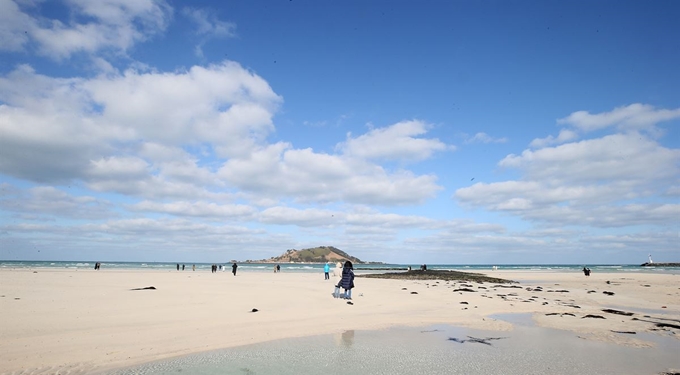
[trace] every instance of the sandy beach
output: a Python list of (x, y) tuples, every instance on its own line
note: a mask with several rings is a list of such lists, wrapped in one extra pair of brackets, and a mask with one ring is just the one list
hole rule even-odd
[[(533, 321), (540, 326), (575, 331), (582, 339), (609, 342), (628, 347), (649, 347), (655, 344), (632, 335), (613, 332), (646, 332), (678, 339), (680, 330), (672, 327), (659, 327), (654, 321), (680, 325), (680, 275), (647, 273), (601, 273), (586, 277), (581, 273), (488, 271), (490, 276), (520, 281), (514, 288), (487, 283), (471, 284), (437, 281), (388, 280), (357, 278), (352, 306), (331, 296), (335, 279), (325, 281), (322, 274), (245, 272), (240, 274), (181, 271), (16, 269), (0, 271), (0, 370), (4, 374), (91, 373), (192, 353), (286, 338), (358, 330), (380, 329), (395, 326), (419, 326), (442, 323), (465, 327), (505, 331), (514, 329), (512, 324), (489, 316), (506, 313), (533, 313)], [(629, 317), (601, 310), (612, 309), (635, 314)], [(155, 290), (130, 290), (154, 285)]]

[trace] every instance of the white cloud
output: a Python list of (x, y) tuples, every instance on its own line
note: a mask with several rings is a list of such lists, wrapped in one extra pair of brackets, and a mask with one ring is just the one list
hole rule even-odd
[(219, 20), (214, 12), (208, 9), (200, 9), (188, 7), (182, 8), (182, 14), (191, 20), (195, 24), (196, 28), (195, 32), (199, 35), (221, 37), (232, 37), (236, 36), (235, 32), (236, 24)]
[(204, 201), (190, 202), (183, 201), (168, 203), (162, 203), (151, 201), (143, 201), (127, 207), (132, 211), (143, 212), (163, 213), (176, 216), (212, 218), (219, 219), (247, 220), (252, 218), (256, 211), (253, 207), (247, 205), (229, 204), (219, 204)]
[(564, 118), (556, 120), (558, 124), (572, 126), (584, 132), (588, 132), (597, 130), (612, 126), (616, 126), (620, 130), (643, 130), (654, 131), (656, 123), (680, 118), (680, 108), (674, 109), (658, 109), (650, 105), (636, 103), (622, 107), (618, 107), (611, 111), (593, 114), (587, 111), (577, 111)]
[(507, 142), (507, 138), (503, 137), (504, 138), (494, 138), (483, 132), (478, 132), (472, 137), (467, 138), (464, 143), (503, 143)]
[(435, 152), (449, 149), (453, 151), (453, 147), (447, 145), (437, 139), (416, 138), (427, 133), (428, 125), (418, 120), (400, 122), (387, 127), (373, 129), (363, 135), (353, 138), (351, 134), (347, 134), (347, 140), (343, 143), (338, 144), (337, 148), (347, 155), (360, 158), (371, 159), (400, 160), (408, 160), (417, 161), (428, 159)]
[(124, 75), (100, 76), (89, 79), (75, 78), (53, 78), (37, 74), (29, 66), (21, 66), (0, 81), (0, 119), (0, 147), (3, 151), (0, 172), (35, 181), (65, 181), (81, 178), (101, 178), (109, 167), (115, 170), (135, 168), (138, 178), (142, 163), (147, 163), (147, 174), (160, 169), (162, 176), (176, 180), (191, 179), (196, 183), (210, 180), (209, 174), (185, 153), (176, 154), (174, 161), (166, 160), (153, 164), (133, 155), (120, 155), (135, 151), (141, 141), (147, 153), (151, 143), (175, 149), (181, 146), (207, 144), (221, 156), (235, 156), (247, 154), (273, 130), (272, 118), (281, 100), (264, 80), (234, 62), (206, 67), (194, 67), (184, 72), (168, 73), (127, 71)]
[(562, 129), (557, 137), (549, 136), (545, 138), (537, 138), (533, 140), (530, 144), (531, 147), (536, 148), (540, 148), (552, 145), (559, 144), (574, 140), (578, 138), (578, 134), (571, 130), (566, 129)]
[(3, 184), (2, 189), (5, 194), (0, 195), (0, 208), (8, 212), (13, 212), (21, 214), (36, 214), (31, 220), (39, 220), (46, 215), (61, 218), (94, 220), (116, 217), (112, 203), (90, 196), (74, 196), (50, 186), (42, 186), (31, 188), (27, 190), (19, 190), (8, 184)]
[(8, 0), (2, 0), (0, 3), (0, 50), (9, 51), (19, 51), (23, 50), (24, 46), (29, 40), (28, 30), (36, 27), (36, 21), (29, 16), (21, 11), (18, 5), (14, 1)]
[(231, 159), (226, 162), (219, 172), (220, 176), (239, 188), (273, 196), (291, 196), (302, 202), (326, 202), (340, 200), (353, 203), (386, 205), (413, 204), (432, 197), (442, 188), (436, 184), (436, 175), (424, 175), (418, 176), (408, 171), (399, 171), (390, 173), (380, 166), (355, 159), (334, 155), (316, 153), (310, 149), (292, 149), (289, 144), (277, 143), (252, 152), (247, 158)]
[(123, 53), (139, 42), (144, 41), (164, 30), (172, 16), (172, 8), (163, 0), (103, 0), (94, 2), (87, 0), (68, 0), (64, 2), (72, 17), (66, 22), (56, 19), (36, 18), (23, 11), (15, 1), (3, 0), (0, 4), (0, 26), (0, 40), (5, 49), (17, 51), (23, 49), (30, 39), (35, 42), (40, 53), (57, 60), (68, 58), (74, 53), (83, 52), (93, 54), (106, 50)]
[(550, 223), (554, 225), (579, 225), (602, 228), (641, 225), (670, 225), (678, 214), (678, 206), (673, 204), (651, 203), (644, 199), (665, 194), (670, 186), (677, 185), (680, 178), (680, 150), (667, 148), (639, 133), (629, 132), (541, 149), (536, 151), (526, 150), (520, 155), (509, 155), (499, 162), (499, 166), (520, 169), (524, 178), (519, 181), (507, 181), (488, 184), (480, 183), (456, 190), (455, 197), (465, 205), (514, 214), (533, 222)]

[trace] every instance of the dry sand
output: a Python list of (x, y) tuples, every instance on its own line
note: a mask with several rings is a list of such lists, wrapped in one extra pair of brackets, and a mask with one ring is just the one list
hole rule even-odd
[[(464, 288), (460, 282), (388, 280), (356, 278), (353, 305), (330, 296), (337, 278), (325, 282), (322, 274), (242, 272), (235, 277), (226, 272), (213, 274), (203, 271), (79, 270), (0, 270), (0, 372), (12, 374), (54, 373), (91, 373), (195, 352), (284, 338), (358, 330), (377, 329), (400, 325), (414, 326), (444, 323), (481, 329), (512, 330), (512, 324), (489, 316), (504, 313), (533, 313), (534, 321), (541, 326), (577, 331), (582, 338), (635, 346), (650, 346), (655, 344), (616, 331), (648, 332), (678, 338), (680, 330), (672, 328), (659, 329), (653, 323), (631, 319), (652, 316), (655, 320), (680, 325), (680, 275), (644, 273), (599, 273), (587, 278), (580, 273), (488, 271), (487, 275), (521, 281), (522, 288), (494, 288), (494, 284), (469, 284), (475, 292), (451, 292), (456, 288)], [(603, 313), (603, 307), (636, 313), (632, 317)], [(157, 290), (129, 290), (153, 285)], [(582, 318), (588, 314), (602, 316), (606, 319)]]

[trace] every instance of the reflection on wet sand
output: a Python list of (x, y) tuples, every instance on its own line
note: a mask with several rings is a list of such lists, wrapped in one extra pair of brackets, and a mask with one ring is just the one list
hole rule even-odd
[(343, 346), (348, 348), (353, 346), (354, 342), (355, 330), (348, 330), (341, 333), (339, 333), (335, 335), (335, 339), (337, 346)]

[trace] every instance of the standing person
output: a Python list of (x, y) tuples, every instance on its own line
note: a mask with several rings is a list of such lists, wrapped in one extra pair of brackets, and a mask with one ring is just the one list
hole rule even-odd
[(277, 273), (280, 272), (280, 265), (277, 264), (276, 267), (276, 271)]
[(185, 269), (185, 264), (182, 264), (182, 271), (186, 270)]
[(178, 271), (179, 271), (180, 266), (178, 262), (176, 265), (177, 272)]
[(195, 271), (195, 265), (196, 264), (192, 265), (192, 271)]
[(324, 267), (325, 279), (325, 280), (329, 280), (330, 279), (329, 275), (330, 267), (328, 263), (326, 263)]
[(354, 288), (354, 284), (353, 282), (354, 278), (353, 265), (349, 260), (344, 263), (342, 274), (342, 278), (340, 282), (341, 287), (345, 290), (344, 298), (351, 300), (351, 296), (352, 288)]
[(235, 277), (236, 275), (238, 266), (237, 263), (233, 263), (232, 268), (232, 272)]

